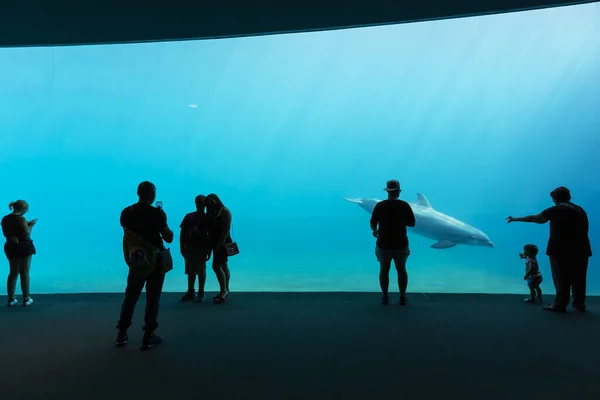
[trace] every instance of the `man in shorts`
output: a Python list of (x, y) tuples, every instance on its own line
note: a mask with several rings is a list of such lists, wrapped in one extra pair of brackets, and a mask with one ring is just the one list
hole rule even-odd
[(180, 226), (181, 230), (180, 235), (180, 250), (185, 262), (185, 273), (188, 277), (188, 290), (181, 299), (182, 302), (192, 300), (196, 297), (194, 288), (196, 276), (198, 276), (198, 289), (197, 302), (203, 302), (205, 298), (204, 293), (206, 278), (206, 264), (210, 256), (210, 249), (208, 233), (208, 224), (206, 210), (206, 197), (203, 195), (198, 195), (195, 199), (196, 211), (187, 214), (184, 218)]
[(407, 234), (407, 227), (415, 227), (415, 216), (409, 204), (399, 198), (401, 190), (398, 180), (389, 180), (384, 190), (388, 192), (388, 198), (376, 204), (371, 216), (370, 225), (373, 232), (373, 236), (377, 238), (375, 254), (380, 264), (380, 273), (379, 277), (382, 294), (382, 304), (389, 304), (388, 288), (389, 284), (389, 274), (393, 260), (398, 274), (398, 283), (400, 294), (400, 305), (407, 305), (406, 293), (408, 278), (406, 267), (406, 262), (410, 252)]

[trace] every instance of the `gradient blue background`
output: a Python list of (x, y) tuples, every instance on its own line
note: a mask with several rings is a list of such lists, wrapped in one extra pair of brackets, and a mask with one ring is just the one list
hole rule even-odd
[[(518, 255), (524, 242), (538, 243), (546, 293), (553, 292), (545, 249), (548, 225), (505, 224), (504, 217), (536, 213), (551, 205), (549, 192), (559, 184), (570, 187), (575, 201), (589, 212), (593, 249), (599, 238), (600, 150), (600, 4), (595, 4), (491, 16), (336, 31), (205, 41), (74, 47), (0, 49), (0, 198), (3, 203), (22, 198), (30, 202), (30, 218), (40, 218), (33, 235), (38, 251), (32, 263), (32, 293), (123, 291), (127, 270), (121, 251), (120, 209), (136, 201), (136, 185), (143, 180), (154, 181), (174, 231), (186, 213), (192, 211), (196, 194), (218, 193), (234, 215), (234, 236), (242, 252), (230, 261), (232, 291), (295, 290), (378, 290), (378, 271), (367, 213), (341, 197), (382, 197), (386, 179), (400, 179), (404, 198), (412, 202), (421, 191), (436, 209), (484, 230), (497, 245), (495, 249), (458, 246), (447, 250), (431, 250), (432, 240), (410, 235), (412, 254), (408, 262), (410, 292), (527, 292)], [(167, 291), (185, 291), (186, 282), (177, 239), (173, 244), (176, 265), (164, 284)], [(593, 256), (589, 272), (589, 293), (600, 293), (599, 261)], [(207, 290), (217, 289), (215, 276), (209, 269)]]

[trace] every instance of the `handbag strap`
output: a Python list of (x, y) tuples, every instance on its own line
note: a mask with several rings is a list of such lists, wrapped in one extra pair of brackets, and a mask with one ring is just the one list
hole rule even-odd
[(227, 209), (228, 213), (229, 212), (231, 220), (229, 232), (229, 236), (231, 237), (233, 243), (235, 240), (234, 241), (233, 224), (233, 220), (231, 212), (228, 208), (224, 207), (220, 209), (216, 217), (219, 218), (224, 209)]
[(228, 208), (227, 211), (229, 212), (231, 221), (230, 224), (230, 231), (229, 235), (231, 238), (233, 243), (234, 242), (235, 242), (234, 238), (233, 227), (233, 220), (231, 212)]

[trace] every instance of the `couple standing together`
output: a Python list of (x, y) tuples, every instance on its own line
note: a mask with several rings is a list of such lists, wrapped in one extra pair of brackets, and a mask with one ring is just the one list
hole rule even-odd
[(220, 286), (220, 293), (213, 297), (213, 301), (220, 303), (225, 302), (229, 292), (230, 271), (228, 267), (228, 252), (225, 246), (233, 242), (230, 235), (231, 213), (223, 205), (216, 195), (212, 194), (208, 196), (200, 195), (195, 198), (196, 211), (186, 214), (180, 226), (180, 251), (185, 261), (185, 273), (188, 277), (188, 290), (180, 301), (187, 301), (195, 298), (195, 285), (196, 275), (198, 279), (198, 287), (197, 302), (204, 302), (204, 292), (206, 277), (206, 265), (212, 255), (212, 266)]

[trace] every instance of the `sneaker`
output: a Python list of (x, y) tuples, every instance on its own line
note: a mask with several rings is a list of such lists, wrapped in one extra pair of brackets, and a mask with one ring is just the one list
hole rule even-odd
[(400, 299), (400, 305), (407, 305), (407, 298), (405, 296), (401, 296)]
[(388, 305), (389, 303), (389, 296), (387, 295), (382, 295), (381, 302), (384, 305)]
[(567, 312), (566, 307), (558, 307), (552, 304), (548, 304), (543, 307), (544, 310), (552, 312), (561, 313), (565, 313)]
[(180, 301), (183, 302), (187, 302), (185, 301), (191, 300), (195, 297), (195, 293), (193, 290), (191, 291), (188, 290), (181, 299)]
[(23, 302), (24, 307), (25, 306), (28, 306), (32, 304), (33, 302), (32, 298), (30, 296), (28, 299)]
[(584, 313), (582, 312), (586, 312), (586, 307), (585, 305), (581, 306), (583, 305), (572, 305), (572, 307), (578, 311)]
[(199, 302), (197, 303), (204, 302), (205, 300), (205, 295), (203, 294), (198, 294), (196, 301)]
[(15, 306), (18, 302), (16, 298), (11, 300), (10, 301), (9, 299), (7, 303), (8, 307)]
[(528, 303), (535, 303), (535, 299), (534, 299), (530, 297), (527, 298), (523, 300), (525, 301), (523, 302)]
[(141, 351), (146, 350), (154, 347), (162, 343), (163, 339), (159, 336), (154, 333), (150, 333), (152, 334), (145, 334), (143, 340), (142, 339)]
[(118, 347), (122, 347), (126, 345), (128, 340), (128, 337), (127, 332), (123, 331), (119, 331), (116, 340), (116, 346)]

